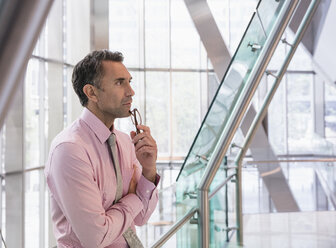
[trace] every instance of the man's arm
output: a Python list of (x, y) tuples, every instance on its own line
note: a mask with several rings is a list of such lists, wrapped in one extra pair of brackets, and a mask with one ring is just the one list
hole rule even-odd
[(142, 125), (138, 125), (137, 128), (142, 131), (141, 133), (136, 135), (135, 131), (131, 132), (132, 143), (134, 143), (136, 157), (140, 163), (142, 167), (142, 175), (147, 179), (153, 183), (155, 182), (157, 173), (156, 172), (157, 149), (156, 141), (154, 139), (151, 135), (150, 128), (146, 126)]
[(106, 247), (119, 237), (127, 230), (135, 218), (143, 208), (143, 203), (136, 194), (128, 194), (122, 198), (107, 211), (103, 208), (101, 194), (98, 188), (93, 168), (84, 149), (77, 145), (72, 143), (64, 143), (55, 148), (52, 155), (50, 163), (50, 168), (47, 174), (47, 182), (51, 192), (77, 237), (80, 241), (83, 247)]
[(151, 135), (149, 127), (142, 125), (137, 126), (142, 132), (136, 135), (135, 132), (131, 132), (131, 137), (134, 144), (134, 151), (132, 151), (134, 164), (137, 165), (141, 174), (138, 178), (139, 179), (136, 192), (142, 202), (144, 206), (142, 210), (135, 219), (135, 224), (140, 226), (146, 223), (153, 212), (157, 204), (158, 200), (158, 192), (156, 187), (158, 183), (160, 178), (156, 172), (157, 148), (156, 142)]

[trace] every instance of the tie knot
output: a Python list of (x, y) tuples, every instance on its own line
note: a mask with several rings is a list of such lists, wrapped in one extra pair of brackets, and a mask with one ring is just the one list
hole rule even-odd
[(108, 144), (112, 147), (114, 147), (116, 145), (116, 141), (115, 134), (113, 133), (109, 136), (108, 140)]

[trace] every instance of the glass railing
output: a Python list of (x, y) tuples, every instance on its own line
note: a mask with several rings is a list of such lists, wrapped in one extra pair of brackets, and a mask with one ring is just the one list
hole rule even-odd
[[(218, 89), (200, 128), (178, 175), (176, 187), (177, 219), (182, 218), (192, 207), (200, 207), (200, 213), (203, 217), (208, 215), (202, 212), (209, 207), (201, 206), (198, 197), (202, 194), (201, 200), (206, 196), (202, 185), (207, 181), (208, 175), (217, 173), (211, 183), (210, 189), (206, 185), (206, 190), (214, 190), (236, 170), (230, 172), (224, 168), (225, 161), (220, 161), (227, 149), (220, 148), (225, 143), (227, 148), (230, 141), (223, 138), (234, 133), (239, 124), (237, 115), (242, 116), (245, 108), (250, 100), (250, 96), (260, 81), (259, 76), (263, 73), (274, 49), (292, 14), (298, 1), (292, 0), (265, 0), (258, 2), (257, 9), (253, 15)], [(208, 198), (210, 205), (209, 220), (203, 219), (198, 223), (209, 223), (210, 238), (202, 235), (202, 240), (210, 239), (211, 247), (221, 246), (229, 240), (228, 235), (235, 227), (228, 223), (229, 216), (228, 191), (228, 184)], [(223, 203), (222, 199), (223, 193), (226, 197)], [(210, 160), (212, 167), (207, 168)], [(216, 162), (216, 167), (213, 166)]]
[[(236, 229), (236, 204), (235, 171), (231, 168), (227, 166), (227, 162), (226, 157), (223, 163), (217, 173), (210, 187), (209, 205), (210, 207), (210, 219), (209, 217), (210, 225), (210, 247), (224, 247), (230, 240)], [(224, 182), (226, 184), (222, 186)]]
[(187, 248), (192, 247), (197, 247), (198, 245), (198, 235), (197, 224), (193, 224), (189, 222), (188, 222), (180, 228), (168, 241), (161, 246), (158, 247), (162, 248), (183, 247)]
[(261, 53), (264, 48), (265, 43), (272, 29), (275, 25), (281, 10), (284, 6), (285, 0), (279, 1), (259, 1), (256, 12), (254, 13), (248, 26), (236, 51), (225, 75), (218, 89), (193, 143), (187, 156), (177, 179), (177, 187), (176, 198), (178, 206), (182, 210), (176, 211), (182, 215), (177, 215), (177, 219), (181, 217), (192, 207), (197, 206), (197, 187), (202, 177), (219, 139), (230, 117), (232, 111), (236, 104), (237, 100), (240, 96), (243, 89), (250, 76), (251, 72), (255, 69), (257, 60), (261, 58)]
[[(182, 248), (197, 247), (198, 247), (199, 240), (198, 237), (199, 234), (197, 220), (196, 220), (193, 218), (190, 220), (176, 233), (177, 237), (176, 247)], [(177, 213), (181, 216), (183, 214), (181, 213)], [(180, 210), (177, 211), (181, 211), (181, 208)]]
[(275, 1), (261, 1), (258, 3), (257, 12), (255, 12), (243, 36), (239, 46), (220, 85), (195, 139), (183, 165), (178, 180), (181, 176), (183, 178), (200, 170), (206, 166), (208, 158), (211, 156), (220, 135), (224, 128), (230, 113), (235, 103), (255, 64), (265, 43), (266, 39), (274, 25), (280, 11), (283, 6), (284, 0), (280, 1)]

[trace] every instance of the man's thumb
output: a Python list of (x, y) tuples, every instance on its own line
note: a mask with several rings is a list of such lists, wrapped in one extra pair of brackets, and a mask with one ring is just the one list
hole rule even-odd
[(137, 134), (133, 131), (130, 132), (131, 139), (133, 139), (136, 135)]

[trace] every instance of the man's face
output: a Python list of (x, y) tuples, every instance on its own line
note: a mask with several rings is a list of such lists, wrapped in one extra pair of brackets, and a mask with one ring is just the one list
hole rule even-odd
[(130, 110), (132, 101), (132, 97), (135, 94), (130, 84), (132, 78), (130, 74), (126, 68), (121, 62), (107, 61), (103, 61), (102, 64), (104, 72), (104, 75), (100, 82), (100, 85), (97, 91), (97, 106), (99, 110), (104, 117), (116, 119), (117, 118), (127, 117), (130, 116)]

